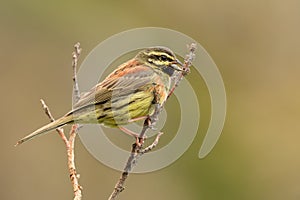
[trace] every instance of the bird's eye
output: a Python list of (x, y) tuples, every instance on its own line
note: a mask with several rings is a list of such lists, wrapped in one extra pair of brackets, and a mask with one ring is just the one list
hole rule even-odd
[(162, 55), (160, 56), (160, 60), (165, 61), (167, 61), (168, 58), (166, 57), (168, 56)]

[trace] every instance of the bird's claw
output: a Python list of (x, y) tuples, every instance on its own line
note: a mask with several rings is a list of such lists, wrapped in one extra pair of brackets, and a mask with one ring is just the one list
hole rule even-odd
[(157, 130), (157, 128), (155, 127), (158, 120), (158, 119), (157, 115), (153, 115), (148, 117), (148, 122), (147, 127), (151, 129), (152, 130)]

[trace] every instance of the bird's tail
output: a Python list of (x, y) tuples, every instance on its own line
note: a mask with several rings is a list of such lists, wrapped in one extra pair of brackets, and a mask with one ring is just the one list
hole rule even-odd
[(38, 129), (32, 133), (26, 136), (20, 140), (19, 140), (15, 146), (19, 145), (29, 140), (30, 140), (35, 137), (46, 133), (47, 132), (65, 125), (73, 121), (72, 115), (68, 115), (70, 116), (63, 116), (63, 117), (52, 122)]

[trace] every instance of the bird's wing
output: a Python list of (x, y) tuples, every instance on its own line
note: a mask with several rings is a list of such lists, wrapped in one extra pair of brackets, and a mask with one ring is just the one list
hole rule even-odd
[(84, 94), (74, 106), (74, 110), (69, 113), (69, 114), (81, 109), (89, 106), (93, 106), (96, 104), (101, 104), (111, 100), (113, 96), (116, 97), (132, 93), (137, 90), (141, 90), (145, 87), (152, 85), (155, 80), (153, 79), (155, 72), (149, 67), (140, 64), (133, 60), (129, 66), (129, 64), (123, 64), (109, 75), (105, 80), (98, 84), (94, 87), (88, 92)]

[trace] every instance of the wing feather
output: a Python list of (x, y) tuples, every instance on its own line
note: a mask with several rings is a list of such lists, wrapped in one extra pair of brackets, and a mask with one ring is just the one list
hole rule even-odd
[(108, 101), (111, 101), (112, 97), (117, 97), (132, 93), (137, 90), (141, 90), (146, 87), (148, 87), (152, 85), (154, 81), (152, 76), (155, 76), (155, 72), (149, 67), (140, 64), (136, 62), (132, 61), (127, 63), (132, 63), (131, 65), (125, 64), (121, 66), (114, 71), (104, 80), (91, 89), (90, 91), (84, 94), (74, 106), (74, 110), (73, 110), (66, 115), (68, 115), (75, 112), (83, 109), (84, 108), (98, 104), (104, 103)]

